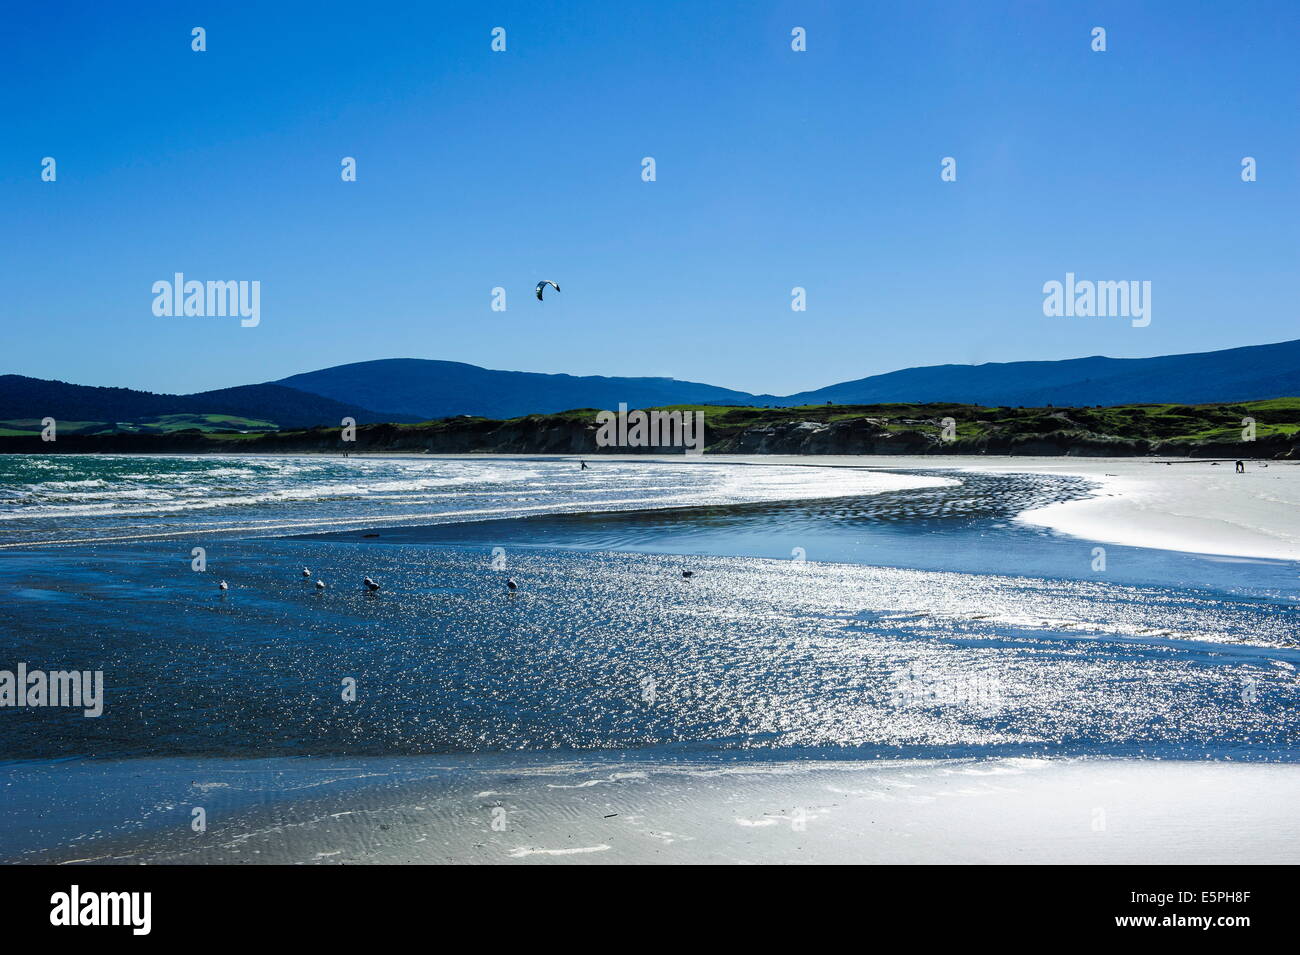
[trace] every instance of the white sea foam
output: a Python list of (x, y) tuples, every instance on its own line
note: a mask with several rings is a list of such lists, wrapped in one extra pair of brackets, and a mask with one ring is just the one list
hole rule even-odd
[[(222, 532), (243, 528), (313, 529), (369, 523), (440, 521), (460, 513), (504, 516), (536, 512), (709, 505), (861, 495), (948, 483), (949, 478), (911, 477), (853, 469), (749, 468), (681, 462), (600, 462), (594, 470), (579, 473), (573, 461), (431, 459), (422, 457), (332, 458), (176, 456), (141, 457), (88, 455), (45, 460), (30, 456), (13, 456), (0, 463), (0, 522), (35, 540), (112, 540), (184, 534), (184, 527), (216, 531), (214, 520), (223, 520)], [(129, 520), (169, 518), (157, 535), (109, 533)], [(3, 540), (0, 546), (14, 546), (18, 541)]]
[(508, 854), (513, 858), (522, 858), (535, 855), (554, 856), (564, 856), (584, 854), (607, 851), (612, 848), (606, 843), (593, 846), (553, 849), (520, 847), (513, 850)]

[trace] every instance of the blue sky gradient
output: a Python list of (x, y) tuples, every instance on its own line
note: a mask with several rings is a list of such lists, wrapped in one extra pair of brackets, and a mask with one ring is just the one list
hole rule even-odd
[[(720, 2), (410, 4), (24, 4), (7, 10), (0, 69), (4, 360), (0, 372), (179, 393), (269, 380), (333, 364), (388, 357), (438, 358), (524, 371), (670, 376), (779, 395), (914, 365), (1197, 351), (1300, 338), (1296, 297), (1300, 155), (1300, 3), (740, 3)], [(1117, 318), (1045, 318), (1041, 285), (1070, 271), (1086, 279), (1152, 281), (1152, 324), (1143, 329)], [(261, 281), (262, 322), (153, 316), (151, 285), (181, 270), (188, 278)], [(554, 278), (565, 290), (538, 304), (530, 291), (539, 278)], [(940, 182), (941, 157), (957, 157), (958, 182)], [(358, 182), (340, 181), (341, 157), (357, 157)], [(1241, 182), (1241, 157), (1257, 158), (1259, 181)], [(790, 50), (791, 27), (807, 28), (808, 52)], [(791, 287), (807, 288), (808, 311), (790, 311)], [(191, 27), (207, 28), (207, 52), (190, 51)], [(1090, 50), (1091, 27), (1107, 28), (1108, 51)], [(508, 311), (490, 311), (492, 287), (507, 288)], [(43, 156), (56, 157), (58, 181), (40, 181)], [(507, 52), (490, 51), (492, 27), (507, 29)], [(656, 157), (658, 181), (642, 182), (640, 160)]]

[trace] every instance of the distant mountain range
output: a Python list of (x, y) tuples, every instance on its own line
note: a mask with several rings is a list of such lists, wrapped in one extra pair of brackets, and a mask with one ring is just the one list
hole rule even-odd
[(627, 378), (497, 371), (457, 362), (415, 359), (387, 359), (348, 364), (280, 379), (276, 384), (368, 407), (381, 407), (427, 419), (469, 414), (492, 418), (505, 418), (583, 408), (616, 408), (621, 401), (631, 408), (679, 404), (753, 404), (755, 396), (744, 392), (668, 378)]
[(989, 406), (1075, 406), (1150, 403), (1202, 404), (1300, 396), (1300, 344), (1299, 340), (1209, 352), (1139, 359), (1087, 358), (1053, 361), (930, 366), (900, 370), (784, 397), (758, 395), (669, 378), (619, 378), (490, 370), (458, 362), (415, 359), (390, 359), (355, 363), (294, 375), (277, 381), (185, 395), (165, 395), (122, 388), (91, 387), (14, 375), (0, 375), (0, 429), (26, 430), (42, 418), (98, 424), (103, 430), (142, 430), (195, 426), (205, 429), (261, 430), (338, 424), (344, 416), (361, 423), (412, 422), (461, 415), (506, 418), (584, 408), (648, 407), (678, 404), (785, 406), (832, 403), (857, 404), (951, 402)]
[(282, 428), (308, 427), (324, 423), (336, 424), (345, 416), (354, 417), (358, 423), (403, 422), (425, 420), (419, 416), (374, 412), (358, 406), (272, 383), (236, 387), (186, 395), (167, 395), (122, 388), (84, 386), (14, 375), (0, 375), (0, 426), (7, 422), (37, 422), (47, 416), (62, 422), (85, 422), (102, 424), (110, 431), (119, 423), (147, 424), (168, 416), (209, 416), (236, 428), (242, 423), (277, 425)]
[(1068, 360), (931, 366), (912, 368), (856, 380), (775, 400), (780, 405), (833, 403), (858, 404), (947, 401), (992, 406), (1071, 406), (1149, 403), (1206, 404), (1300, 395), (1300, 340), (1199, 353), (1137, 359), (1117, 359), (1098, 356)]

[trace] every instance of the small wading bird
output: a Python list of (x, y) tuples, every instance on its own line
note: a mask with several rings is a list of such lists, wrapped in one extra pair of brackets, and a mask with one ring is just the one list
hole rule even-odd
[(544, 287), (548, 285), (554, 288), (557, 293), (561, 291), (560, 287), (555, 282), (548, 280), (543, 280), (537, 283), (535, 291), (536, 296), (539, 301), (544, 301), (543, 296)]
[(508, 590), (512, 593), (516, 591), (518, 586), (516, 582), (512, 579), (507, 579), (506, 584)]
[(380, 585), (367, 576), (364, 579), (364, 586), (372, 593), (376, 592), (380, 589)]
[(312, 575), (310, 570), (304, 567), (302, 570), (302, 578), (310, 578)]
[(326, 584), (321, 580), (317, 580), (315, 584), (316, 591), (321, 591), (326, 588)]

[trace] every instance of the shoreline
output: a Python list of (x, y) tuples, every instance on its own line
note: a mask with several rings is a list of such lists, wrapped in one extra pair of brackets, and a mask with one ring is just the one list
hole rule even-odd
[[(1101, 758), (1012, 758), (851, 761), (745, 759), (722, 762), (615, 752), (353, 759), (154, 760), (145, 774), (135, 762), (60, 764), (59, 783), (74, 790), (109, 786), (117, 801), (155, 802), (154, 825), (130, 832), (108, 806), (74, 824), (101, 837), (63, 840), (58, 848), (7, 855), (10, 863), (81, 864), (724, 864), (783, 863), (991, 864), (1292, 863), (1300, 846), (1287, 798), (1300, 784), (1300, 764), (1172, 761)], [(248, 786), (272, 786), (280, 801), (252, 800)], [(196, 833), (190, 824), (194, 808), (205, 807), (206, 829)], [(14, 821), (35, 824), (25, 806), (16, 807)]]
[[(826, 455), (822, 461), (807, 461), (805, 455), (708, 455), (701, 463), (759, 466), (837, 467), (892, 471), (925, 472), (1057, 474), (1084, 478), (1098, 484), (1090, 497), (1021, 512), (1014, 520), (1081, 540), (1219, 557), (1300, 562), (1300, 462), (1250, 460), (1245, 476), (1213, 459), (1174, 461), (1128, 457), (1060, 459), (1053, 457), (981, 456), (977, 462), (939, 463), (932, 456)], [(681, 457), (622, 455), (611, 459), (681, 463)], [(1242, 483), (1254, 477), (1256, 485)]]
[[(1245, 476), (1211, 459), (1083, 458), (988, 456), (937, 459), (935, 455), (680, 455), (630, 454), (591, 456), (568, 454), (373, 452), (352, 456), (347, 460), (388, 459), (485, 462), (586, 462), (598, 472), (601, 462), (717, 466), (822, 468), (924, 474), (996, 472), (1076, 476), (1097, 484), (1088, 498), (1023, 511), (1014, 520), (1075, 539), (1233, 559), (1300, 561), (1300, 462), (1250, 460)], [(316, 458), (324, 455), (294, 452), (217, 453), (226, 458)], [(347, 521), (356, 529), (383, 529), (385, 517), (375, 516)], [(211, 455), (181, 452), (146, 456), (192, 458)], [(39, 546), (42, 542), (0, 544), (0, 549)], [(142, 456), (128, 453), (91, 456), (132, 458)], [(55, 542), (62, 546), (78, 543), (70, 540)], [(141, 539), (141, 534), (121, 539)]]

